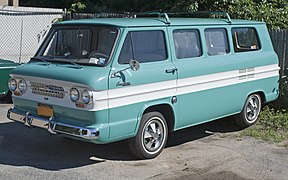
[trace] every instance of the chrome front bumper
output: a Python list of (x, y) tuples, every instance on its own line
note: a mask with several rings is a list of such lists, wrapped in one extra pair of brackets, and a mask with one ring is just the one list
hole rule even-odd
[(7, 117), (11, 120), (16, 121), (23, 123), (27, 126), (32, 127), (38, 127), (46, 129), (51, 133), (54, 134), (60, 133), (80, 138), (93, 140), (98, 138), (100, 133), (98, 129), (96, 128), (85, 128), (61, 123), (54, 121), (53, 117), (52, 117), (48, 119), (37, 116), (33, 116), (30, 112), (26, 112), (25, 114), (19, 112), (18, 113), (16, 109), (9, 109), (7, 113)]

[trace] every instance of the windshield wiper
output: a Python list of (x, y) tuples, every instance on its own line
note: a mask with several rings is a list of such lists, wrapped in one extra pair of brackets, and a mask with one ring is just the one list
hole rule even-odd
[[(38, 57), (32, 57), (31, 60), (36, 60), (41, 61), (45, 63), (45, 65), (49, 65), (52, 63), (48, 61), (47, 62), (44, 58)], [(77, 66), (78, 69), (84, 68), (82, 66), (72, 61), (66, 60), (64, 61), (60, 61), (63, 62), (67, 62), (72, 64), (76, 66)], [(48, 58), (51, 59), (53, 58)]]
[(76, 66), (77, 66), (78, 69), (80, 69), (84, 67), (72, 61), (66, 61), (64, 62), (68, 62)]
[(50, 65), (50, 62), (49, 62), (42, 58), (38, 57), (31, 57), (31, 60), (38, 60), (39, 62), (39, 60), (45, 63), (47, 64), (45, 65)]
[[(68, 60), (65, 60), (65, 62), (68, 62), (72, 64), (77, 66), (78, 69), (84, 68), (82, 66), (72, 61)], [(66, 58), (64, 59), (69, 59), (67, 58), (71, 57), (71, 53), (70, 52), (66, 52), (68, 53), (65, 53), (64, 57)]]

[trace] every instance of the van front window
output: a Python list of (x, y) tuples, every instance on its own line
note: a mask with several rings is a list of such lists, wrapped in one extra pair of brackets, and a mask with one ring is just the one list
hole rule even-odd
[(54, 30), (47, 43), (45, 43), (46, 47), (42, 50), (38, 56), (48, 61), (60, 61), (64, 62), (71, 61), (75, 63), (88, 64), (105, 65), (109, 59), (115, 41), (117, 36), (117, 29), (111, 28), (98, 27), (90, 28), (70, 28), (58, 28)]

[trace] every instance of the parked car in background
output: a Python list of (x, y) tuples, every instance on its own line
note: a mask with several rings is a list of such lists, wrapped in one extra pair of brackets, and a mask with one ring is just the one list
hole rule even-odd
[(2, 98), (9, 94), (8, 81), (10, 77), (9, 75), (10, 71), (19, 65), (19, 64), (12, 62), (12, 61), (0, 59), (0, 98)]

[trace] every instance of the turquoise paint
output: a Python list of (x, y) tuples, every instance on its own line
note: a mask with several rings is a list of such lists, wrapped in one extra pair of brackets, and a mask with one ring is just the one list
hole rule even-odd
[[(167, 69), (171, 69), (175, 67), (171, 62), (170, 57), (170, 52), (168, 49), (168, 59), (163, 61), (156, 62), (150, 63), (141, 63), (139, 71), (133, 71), (130, 69), (122, 72), (121, 78), (110, 78), (109, 83), (109, 89), (119, 89), (126, 88), (121, 86), (117, 86), (118, 83), (129, 82), (133, 86), (171, 80), (175, 80), (177, 78), (176, 74), (166, 73), (165, 70)], [(146, 102), (124, 106), (109, 109), (109, 117), (110, 133), (110, 137), (113, 139), (121, 137), (132, 137), (137, 130), (137, 126), (139, 123), (138, 114), (139, 116), (139, 111), (145, 104), (150, 102)], [(119, 48), (115, 53), (115, 57), (112, 66), (111, 74), (120, 70), (125, 69), (129, 65), (122, 65), (118, 63), (118, 59), (121, 49)], [(119, 47), (122, 47), (126, 36), (129, 31), (137, 31), (140, 29), (134, 28), (127, 28), (123, 30), (122, 38), (120, 38)], [(145, 28), (148, 30), (162, 30), (167, 37), (167, 32), (161, 28), (153, 28)], [(166, 38), (166, 44), (170, 43)], [(176, 80), (174, 84), (176, 91)]]
[[(273, 88), (278, 89), (278, 76), (275, 80), (273, 77), (269, 84), (267, 80), (260, 80), (247, 83), (202, 91), (178, 96), (178, 109), (176, 123), (176, 129), (180, 129), (181, 127), (185, 127), (214, 119), (215, 119), (240, 112), (248, 95), (254, 92), (263, 92), (267, 95), (270, 94), (271, 98), (265, 99), (268, 101), (274, 100), (278, 97), (276, 92), (271, 92)], [(262, 45), (262, 50), (242, 53), (234, 53), (231, 31), (231, 27), (221, 26), (217, 25), (212, 28), (226, 28), (229, 42), (230, 53), (225, 55), (208, 56), (207, 53), (204, 30), (212, 27), (197, 27), (196, 29), (200, 31), (201, 42), (203, 50), (203, 55), (200, 57), (181, 59), (177, 59), (174, 48), (171, 48), (173, 62), (178, 70), (178, 77), (179, 79), (229, 71), (260, 66), (268, 65), (277, 63), (277, 58), (275, 54), (271, 49), (271, 41), (268, 43)], [(196, 28), (192, 26), (188, 27), (168, 27), (170, 44), (174, 44), (172, 33), (176, 29), (195, 29)], [(265, 31), (266, 27), (262, 25), (263, 26), (258, 26), (260, 35)], [(258, 82), (267, 82), (263, 84)], [(268, 39), (261, 40), (265, 40), (269, 42)], [(242, 86), (249, 86), (247, 88)]]
[(158, 104), (168, 105), (174, 109), (174, 105), (171, 104), (171, 97), (166, 97), (168, 98), (164, 98), (151, 101), (146, 101), (138, 103), (128, 105), (114, 108), (109, 110), (109, 118), (110, 134), (109, 136), (110, 140), (114, 141), (135, 136), (138, 130), (139, 125), (143, 114), (145, 110), (153, 106), (160, 105)]
[[(166, 97), (168, 98), (164, 98), (147, 102), (145, 102), (145, 103), (140, 110), (138, 114), (137, 123), (136, 130), (135, 128), (135, 132), (136, 134), (139, 127), (141, 119), (145, 111), (154, 106), (161, 105), (168, 105), (172, 110), (174, 115), (173, 119), (175, 120), (178, 119), (176, 114), (173, 112), (178, 112), (178, 103), (172, 104), (171, 99), (172, 101), (172, 97)], [(175, 123), (173, 128), (172, 126), (172, 130), (176, 129), (175, 128)]]
[[(158, 82), (164, 82), (162, 81), (172, 80), (177, 78), (176, 74), (173, 74), (165, 73), (165, 70), (175, 68), (175, 67), (171, 61), (169, 48), (168, 44), (169, 42), (167, 38), (166, 39), (166, 43), (165, 41), (168, 51), (168, 56), (167, 60), (148, 63), (141, 63), (138, 71), (132, 71), (131, 69), (124, 71), (123, 72), (123, 79), (119, 78), (110, 78), (109, 85), (109, 89), (122, 88), (124, 88), (116, 86), (118, 82), (122, 82), (125, 78), (126, 82), (130, 82), (133, 86)], [(119, 48), (113, 53), (115, 53), (114, 60), (111, 65), (112, 68), (111, 73), (112, 73), (126, 68), (130, 66), (127, 64), (119, 64), (118, 62), (118, 58), (120, 54), (122, 45), (124, 44), (124, 41), (126, 36), (129, 31), (140, 31), (144, 29), (134, 28), (125, 28), (121, 38), (119, 40)], [(166, 30), (166, 28), (152, 27), (146, 27), (145, 30), (159, 30), (163, 31), (166, 37), (168, 36)]]
[[(54, 113), (56, 119), (59, 119), (59, 122), (63, 122), (63, 123), (73, 119), (79, 123), (81, 124), (72, 124), (75, 125), (85, 125), (85, 126), (93, 124), (104, 124), (108, 122), (108, 110), (92, 111), (88, 111), (84, 109), (77, 109), (73, 108), (63, 107), (59, 105), (51, 104), (46, 104), (52, 106)], [(37, 115), (37, 108), (38, 102), (35, 101), (22, 99), (14, 96), (13, 98), (13, 102), (17, 108), (22, 109), (26, 111), (28, 111), (35, 115)]]
[[(176, 112), (177, 118), (175, 124), (175, 129), (188, 126), (191, 124), (196, 124), (216, 117), (220, 117), (224, 115), (233, 113), (242, 108), (238, 106), (231, 106), (231, 102), (232, 101), (236, 102), (235, 95), (231, 94), (229, 88), (225, 87), (224, 88), (209, 90), (202, 91), (178, 96), (178, 107)], [(231, 53), (224, 55), (207, 56), (206, 43), (204, 33), (206, 27), (202, 27), (198, 28), (200, 35), (200, 40), (202, 45), (203, 53), (201, 57), (197, 57), (181, 59), (177, 59), (174, 48), (172, 48), (172, 54), (173, 62), (177, 68), (178, 78), (181, 79), (222, 72), (237, 70), (237, 66), (235, 57)], [(170, 44), (174, 45), (173, 36), (173, 32), (175, 29), (180, 30), (184, 28), (178, 27), (176, 28), (172, 27), (168, 29), (170, 37)], [(186, 27), (183, 29), (195, 29), (195, 27)], [(214, 28), (225, 28), (225, 26), (217, 26)], [(228, 33), (228, 38), (230, 36)], [(229, 42), (230, 47), (231, 42)], [(226, 101), (230, 99), (231, 101)]]
[[(237, 60), (238, 68), (241, 69), (266, 65), (274, 64), (278, 64), (278, 58), (276, 54), (273, 50), (273, 48), (269, 33), (265, 25), (257, 25), (251, 26), (248, 25), (244, 27), (247, 27), (256, 28), (257, 30), (258, 35), (261, 47), (262, 48), (258, 51), (251, 51), (238, 53), (234, 53)], [(240, 27), (242, 26), (237, 25), (234, 27)]]
[(30, 76), (45, 78), (65, 81), (69, 82), (80, 83), (88, 86), (95, 90), (107, 90), (108, 74), (110, 68), (108, 67), (85, 66), (83, 65), (81, 69), (76, 66), (71, 64), (67, 64), (52, 62), (48, 65), (42, 62), (32, 62), (21, 66), (11, 72), (11, 74)]
[(139, 109), (143, 106), (144, 102), (142, 103), (138, 103), (130, 105), (118, 107), (111, 109), (109, 109), (109, 121), (110, 131), (109, 138), (114, 139), (125, 136), (133, 136), (135, 133), (136, 126), (137, 124)]
[[(177, 113), (176, 130), (188, 127), (224, 117), (234, 114), (240, 113), (240, 112), (244, 106), (245, 101), (249, 94), (252, 94), (258, 92), (263, 92), (267, 103), (278, 98), (278, 92), (273, 88), (279, 88), (277, 83), (278, 77), (271, 77), (273, 78), (268, 78), (239, 84), (201, 91), (183, 95), (178, 96), (179, 105), (179, 110)], [(182, 106), (180, 105), (185, 104)]]

